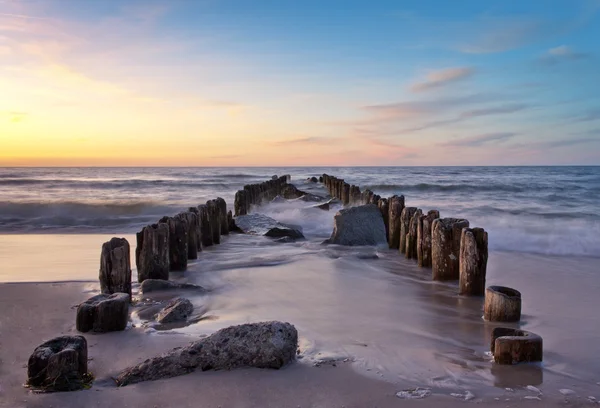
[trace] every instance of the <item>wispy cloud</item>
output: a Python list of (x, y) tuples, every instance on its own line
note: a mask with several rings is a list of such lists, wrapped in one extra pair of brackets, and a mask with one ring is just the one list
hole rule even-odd
[(598, 110), (593, 110), (589, 111), (586, 113), (573, 119), (574, 122), (585, 122), (597, 120), (600, 120), (600, 109), (596, 109)]
[(409, 88), (414, 92), (421, 92), (441, 87), (467, 78), (471, 76), (476, 72), (472, 67), (454, 67), (452, 68), (448, 68), (431, 72), (427, 75), (425, 80), (420, 82), (415, 83)]
[(508, 104), (494, 107), (478, 109), (462, 112), (459, 117), (462, 119), (464, 119), (482, 116), (487, 116), (491, 115), (512, 113), (517, 112), (523, 110), (527, 108), (527, 104)]
[(588, 54), (574, 51), (572, 48), (565, 45), (563, 45), (548, 50), (548, 51), (538, 58), (539, 62), (546, 65), (555, 65), (563, 62), (580, 60), (589, 58), (591, 56)]
[(310, 137), (303, 137), (291, 139), (279, 140), (269, 143), (273, 146), (283, 146), (300, 145), (325, 144), (331, 143), (332, 139), (325, 137), (314, 136)]
[(451, 140), (440, 144), (440, 146), (451, 147), (477, 147), (482, 145), (495, 144), (507, 141), (507, 140), (511, 139), (517, 135), (517, 133), (509, 132), (499, 132), (495, 133), (489, 133), (463, 138)]
[(503, 52), (518, 48), (537, 41), (551, 33), (551, 23), (533, 19), (486, 18), (484, 18), (477, 22), (477, 29), (472, 31), (471, 38), (464, 40), (457, 48), (462, 52), (472, 54), (482, 54)]

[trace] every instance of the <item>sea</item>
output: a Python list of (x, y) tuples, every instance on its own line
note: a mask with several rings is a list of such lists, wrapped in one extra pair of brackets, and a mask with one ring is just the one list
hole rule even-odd
[(234, 194), (246, 184), (262, 182), (276, 175), (288, 174), (299, 189), (325, 197), (324, 187), (307, 179), (327, 173), (385, 197), (404, 194), (407, 206), (439, 210), (443, 217), (467, 218), (472, 226), (484, 227), (489, 235), (488, 283), (513, 287), (523, 294), (523, 321), (510, 326), (532, 331), (544, 337), (544, 363), (507, 368), (494, 365), (489, 354), (490, 331), (497, 325), (482, 320), (482, 299), (458, 297), (456, 282), (432, 282), (430, 269), (419, 268), (396, 251), (371, 247), (347, 248), (321, 244), (331, 234), (335, 210), (323, 211), (301, 201), (271, 203), (254, 209), (280, 221), (300, 226), (307, 240), (280, 244), (268, 238), (238, 234), (225, 237), (221, 245), (206, 248), (184, 273), (172, 273), (172, 279), (203, 285), (212, 292), (193, 301), (198, 311), (208, 317), (172, 331), (192, 336), (207, 334), (232, 324), (273, 319), (289, 321), (300, 330), (301, 361), (317, 365), (330, 361), (350, 361), (360, 373), (407, 387), (424, 387), (444, 393), (471, 391), (478, 396), (505, 398), (510, 389), (520, 389), (527, 395), (529, 385), (560, 396), (559, 390), (568, 388), (581, 395), (600, 397), (600, 216), (600, 167), (560, 167), (341, 167), (115, 168), (0, 168), (0, 282), (35, 282), (84, 281), (96, 286), (101, 244), (113, 236), (126, 237), (135, 248), (135, 234), (145, 225), (217, 197), (224, 198), (232, 210)]

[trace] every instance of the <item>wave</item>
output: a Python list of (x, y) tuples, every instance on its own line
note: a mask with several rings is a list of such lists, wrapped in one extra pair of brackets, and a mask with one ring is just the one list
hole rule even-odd
[(40, 188), (52, 189), (56, 188), (91, 189), (107, 190), (112, 189), (155, 187), (167, 187), (171, 186), (179, 188), (231, 188), (234, 184), (238, 187), (239, 183), (233, 183), (227, 184), (220, 180), (202, 180), (198, 181), (186, 180), (164, 180), (160, 179), (152, 180), (102, 180), (98, 181), (90, 180), (48, 179), (30, 179), (0, 179), (0, 186), (10, 186), (14, 187), (25, 186), (40, 186)]
[(471, 192), (475, 193), (484, 192), (527, 193), (542, 191), (554, 192), (575, 192), (580, 188), (584, 188), (577, 186), (570, 186), (550, 185), (546, 186), (534, 185), (502, 184), (497, 184), (486, 182), (478, 183), (466, 182), (462, 184), (437, 184), (429, 183), (407, 184), (377, 184), (367, 185), (363, 188), (369, 189), (375, 192), (445, 192)]

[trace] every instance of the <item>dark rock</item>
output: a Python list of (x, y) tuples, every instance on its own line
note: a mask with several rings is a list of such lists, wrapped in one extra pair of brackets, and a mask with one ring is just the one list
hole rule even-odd
[(182, 348), (176, 348), (164, 355), (147, 360), (136, 366), (126, 369), (117, 376), (116, 381), (119, 386), (124, 386), (144, 381), (150, 381), (187, 374), (197, 369), (205, 370), (224, 370), (243, 367), (248, 367), (278, 369), (295, 359), (296, 352), (298, 345), (298, 334), (294, 326), (288, 323), (276, 322), (262, 322), (229, 327), (218, 331), (212, 335), (192, 343)]
[(236, 217), (235, 220), (237, 227), (243, 232), (247, 234), (262, 235), (272, 237), (280, 237), (287, 236), (296, 239), (305, 238), (299, 228), (281, 223), (271, 218), (264, 215), (255, 213)]
[(201, 230), (201, 234), (202, 246), (204, 247), (213, 246), (213, 233), (212, 224), (210, 219), (209, 212), (207, 205), (198, 205), (199, 214)]
[(110, 294), (118, 292), (122, 292), (131, 295), (131, 279), (132, 274), (130, 262), (130, 246), (127, 240), (123, 238), (113, 238), (109, 241), (104, 243), (102, 246), (99, 277), (101, 289), (101, 292)]
[(469, 227), (469, 221), (462, 219), (444, 218), (434, 220), (432, 226), (432, 276), (433, 280), (459, 280), (459, 275), (460, 240), (463, 228)]
[(315, 177), (314, 176), (310, 178), (309, 179), (310, 182), (317, 183), (319, 180)]
[(484, 314), (485, 320), (491, 321), (514, 322), (519, 321), (521, 316), (521, 293), (514, 289), (501, 286), (490, 286), (485, 291)]
[(76, 336), (65, 336), (57, 337), (42, 344), (35, 349), (28, 362), (28, 377), (27, 384), (32, 387), (39, 388), (45, 391), (72, 391), (81, 389), (89, 380), (87, 364), (88, 360), (87, 341), (83, 336)]
[(294, 199), (299, 198), (306, 194), (306, 193), (296, 188), (294, 185), (290, 184), (286, 184), (284, 188), (282, 190), (280, 195), (286, 199)]
[(185, 283), (179, 283), (171, 281), (160, 280), (156, 279), (147, 279), (142, 282), (140, 286), (140, 293), (144, 294), (152, 292), (160, 291), (173, 290), (191, 290), (203, 292), (207, 291), (202, 287), (197, 285)]
[(169, 252), (169, 227), (165, 224), (160, 223), (144, 227), (141, 232), (137, 233), (136, 261), (138, 277), (138, 282), (142, 282), (146, 279), (161, 279), (168, 280), (170, 267)]
[(419, 220), (417, 234), (417, 252), (418, 266), (423, 267), (431, 267), (432, 263), (432, 243), (431, 238), (433, 221), (440, 217), (439, 211), (435, 210), (430, 210), (426, 215), (422, 215)]
[(319, 182), (322, 183), (323, 183), (323, 178), (321, 175), (319, 178)]
[(313, 208), (317, 208), (325, 211), (329, 211), (330, 207), (330, 203), (328, 202), (320, 204), (318, 204), (311, 207)]
[(488, 234), (483, 228), (464, 228), (462, 232), (460, 248), (459, 271), (460, 271), (459, 284), (459, 293), (462, 295), (483, 296), (485, 291), (486, 275), (488, 255)]
[(170, 270), (177, 271), (183, 271), (187, 269), (188, 251), (188, 237), (189, 225), (186, 217), (179, 214), (173, 217), (164, 217), (159, 220), (159, 222), (167, 225), (169, 229), (169, 254)]
[(120, 331), (125, 329), (127, 324), (129, 307), (130, 296), (125, 293), (115, 293), (110, 295), (106, 294), (102, 294), (95, 296), (80, 304), (77, 309), (76, 329), (81, 332), (103, 332)]
[(525, 362), (539, 362), (543, 360), (543, 340), (539, 335), (526, 331), (518, 329), (498, 327), (492, 331), (491, 351), (497, 364), (505, 364), (510, 365)]
[(331, 236), (325, 243), (352, 246), (363, 245), (381, 245), (386, 244), (385, 228), (382, 215), (377, 206), (371, 204), (343, 209), (337, 212), (334, 218), (334, 228)]
[(241, 232), (241, 231), (237, 226), (235, 222), (235, 219), (233, 218), (231, 210), (227, 212), (227, 216), (228, 226), (230, 232)]
[(156, 318), (157, 322), (163, 324), (184, 321), (191, 315), (194, 309), (193, 305), (188, 299), (182, 298), (176, 298), (169, 302), (158, 314)]

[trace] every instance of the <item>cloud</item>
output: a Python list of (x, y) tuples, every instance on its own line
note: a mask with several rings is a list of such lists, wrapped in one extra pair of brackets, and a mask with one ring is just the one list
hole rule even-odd
[(591, 56), (588, 54), (574, 51), (573, 49), (565, 45), (563, 45), (548, 50), (548, 51), (538, 58), (539, 62), (545, 65), (555, 65), (563, 62), (580, 60), (589, 58)]
[(441, 87), (467, 78), (471, 76), (475, 73), (475, 69), (468, 67), (454, 67), (435, 71), (429, 73), (424, 81), (413, 84), (410, 89), (414, 92), (421, 92)]
[(592, 121), (600, 119), (600, 109), (596, 109), (598, 110), (592, 110), (581, 116), (574, 119), (573, 121), (576, 122), (585, 122)]
[(453, 147), (477, 147), (482, 145), (491, 144), (501, 143), (513, 138), (518, 133), (508, 132), (498, 132), (496, 133), (488, 133), (475, 136), (452, 140), (447, 142), (441, 143), (440, 146)]
[(544, 142), (540, 143), (539, 147), (548, 148), (552, 148), (567, 147), (584, 144), (596, 143), (600, 143), (600, 138), (586, 137), (576, 138), (559, 140)]
[(462, 119), (464, 119), (482, 116), (487, 116), (491, 115), (512, 113), (520, 111), (527, 108), (527, 105), (523, 104), (509, 104), (505, 105), (488, 108), (478, 109), (462, 112), (459, 117)]
[(458, 48), (462, 53), (476, 54), (499, 53), (522, 47), (528, 44), (538, 41), (552, 33), (552, 24), (540, 20), (532, 19), (485, 18), (478, 20), (476, 29), (471, 31), (471, 38), (463, 40)]
[(276, 146), (302, 145), (305, 144), (328, 144), (333, 140), (330, 138), (314, 136), (312, 137), (306, 137), (291, 139), (274, 141), (269, 144)]

